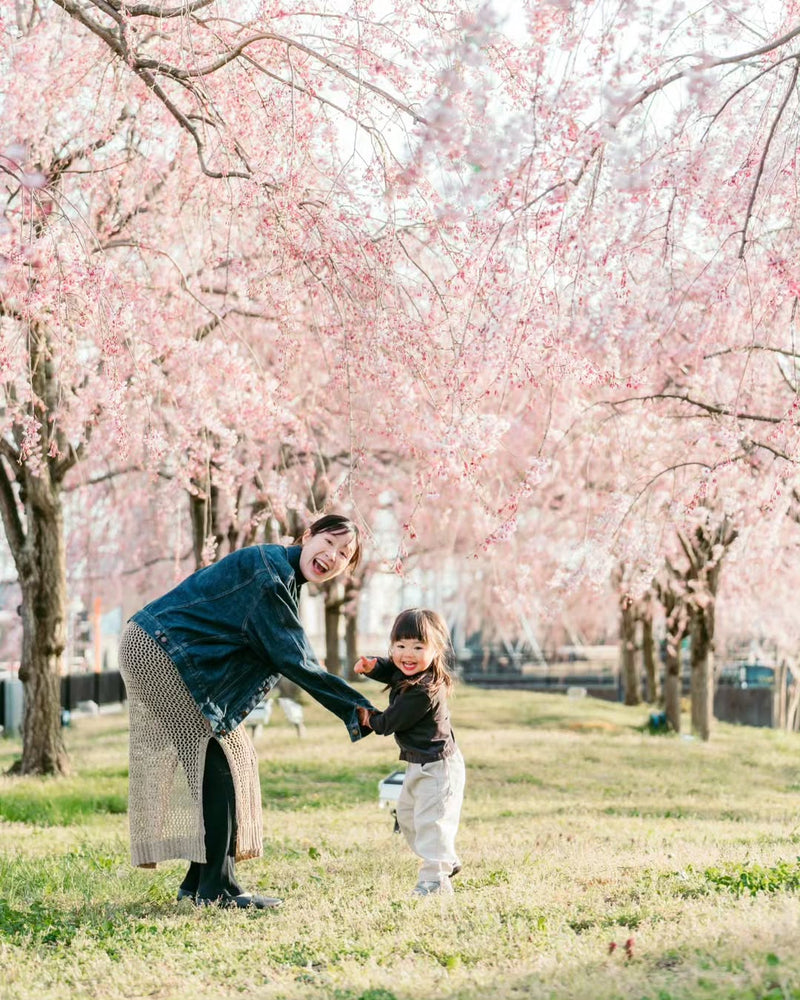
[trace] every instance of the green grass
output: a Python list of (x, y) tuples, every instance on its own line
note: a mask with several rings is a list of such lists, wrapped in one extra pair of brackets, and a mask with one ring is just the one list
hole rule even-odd
[[(453, 705), (455, 726), (468, 766), (468, 784), (459, 842), (465, 866), (452, 899), (411, 900), (417, 864), (377, 802), (377, 782), (398, 765), (393, 740), (371, 737), (352, 746), (342, 725), (314, 705), (307, 707), (307, 735), (303, 740), (278, 716), (257, 741), (265, 810), (265, 856), (238, 868), (245, 885), (284, 896), (284, 907), (270, 914), (199, 911), (173, 898), (185, 866), (177, 861), (146, 872), (128, 864), (125, 809), (127, 736), (124, 715), (77, 719), (67, 734), (74, 775), (60, 781), (0, 776), (0, 1000), (62, 1000), (66, 998), (227, 998), (245, 995), (262, 1000), (518, 1000), (766, 1000), (800, 1000), (800, 809), (800, 736), (719, 724), (710, 743), (646, 732), (647, 709), (523, 692), (489, 692), (460, 687)], [(0, 768), (7, 769), (20, 748), (11, 741), (0, 741)]]
[(125, 814), (127, 810), (127, 770), (116, 769), (111, 771), (85, 771), (77, 778), (66, 779), (22, 780), (4, 789), (0, 801), (0, 821), (16, 822), (40, 826), (67, 826), (77, 824), (97, 815), (112, 814)]
[(370, 767), (348, 765), (343, 760), (308, 760), (300, 761), (281, 759), (272, 761), (269, 768), (262, 768), (261, 779), (262, 800), (269, 803), (272, 810), (286, 810), (330, 808), (351, 809), (355, 803), (371, 802), (375, 797), (377, 784), (387, 773), (384, 763), (376, 763)]

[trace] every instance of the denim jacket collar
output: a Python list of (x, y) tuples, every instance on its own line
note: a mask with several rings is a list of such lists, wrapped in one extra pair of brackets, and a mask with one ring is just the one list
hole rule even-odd
[(286, 557), (288, 562), (294, 571), (296, 581), (298, 588), (307, 582), (300, 568), (300, 558), (302, 550), (302, 545), (286, 547)]

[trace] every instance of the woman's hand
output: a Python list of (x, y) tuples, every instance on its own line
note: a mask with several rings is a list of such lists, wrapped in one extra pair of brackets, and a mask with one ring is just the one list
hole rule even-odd
[(368, 708), (361, 706), (357, 706), (356, 710), (358, 715), (359, 723), (362, 728), (371, 729), (370, 720), (370, 711)]
[(369, 658), (361, 656), (353, 668), (355, 674), (369, 674), (375, 666), (377, 662), (377, 658)]

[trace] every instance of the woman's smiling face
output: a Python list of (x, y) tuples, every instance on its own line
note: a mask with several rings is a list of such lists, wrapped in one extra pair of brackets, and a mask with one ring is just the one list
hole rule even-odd
[(351, 531), (339, 532), (323, 531), (313, 535), (307, 530), (302, 537), (302, 549), (300, 557), (300, 571), (307, 581), (317, 584), (323, 583), (341, 574), (348, 566), (356, 550), (357, 542)]

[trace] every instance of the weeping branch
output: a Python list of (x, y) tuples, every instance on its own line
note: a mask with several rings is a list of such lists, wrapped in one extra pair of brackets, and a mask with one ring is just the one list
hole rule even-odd
[[(161, 21), (182, 17), (192, 21), (199, 29), (207, 29), (207, 24), (193, 16), (215, 0), (199, 0), (164, 10), (147, 3), (128, 5), (115, 0), (89, 0), (88, 4), (74, 0), (53, 0), (57, 5), (103, 42), (143, 83), (194, 142), (203, 174), (218, 179), (234, 177), (252, 179), (254, 174), (245, 151), (235, 139), (230, 144), (238, 164), (214, 170), (206, 159), (206, 139), (200, 130), (203, 125), (222, 133), (228, 124), (195, 82), (211, 76), (238, 59), (284, 86), (308, 95), (309, 91), (292, 76), (289, 80), (262, 67), (246, 53), (257, 42), (270, 42), (301, 53), (332, 71), (335, 75), (374, 95), (415, 124), (428, 126), (428, 120), (408, 104), (385, 89), (349, 69), (341, 63), (297, 39), (271, 31), (256, 31), (203, 64), (187, 68), (144, 55), (134, 46), (138, 36), (131, 29), (131, 20), (142, 17)], [(164, 88), (167, 83), (176, 85), (192, 98), (196, 106), (191, 110), (183, 109)], [(347, 117), (351, 115), (328, 100), (312, 94), (313, 98), (341, 112)], [(114, 23), (109, 26), (91, 15), (93, 11), (110, 19)], [(274, 189), (273, 185), (264, 182), (265, 187)]]
[(782, 423), (785, 418), (760, 414), (747, 413), (717, 404), (713, 404), (691, 397), (687, 394), (662, 392), (638, 396), (628, 397), (614, 401), (613, 405), (623, 405), (629, 403), (656, 400), (667, 400), (671, 399), (686, 404), (715, 416), (731, 417), (740, 420), (778, 424)]
[(796, 59), (794, 69), (790, 83), (787, 89), (780, 107), (772, 122), (766, 141), (764, 145), (747, 207), (738, 256), (743, 258), (747, 240), (747, 231), (756, 197), (763, 174), (766, 161), (777, 127), (786, 108), (790, 98), (794, 92), (800, 71), (800, 59)]

